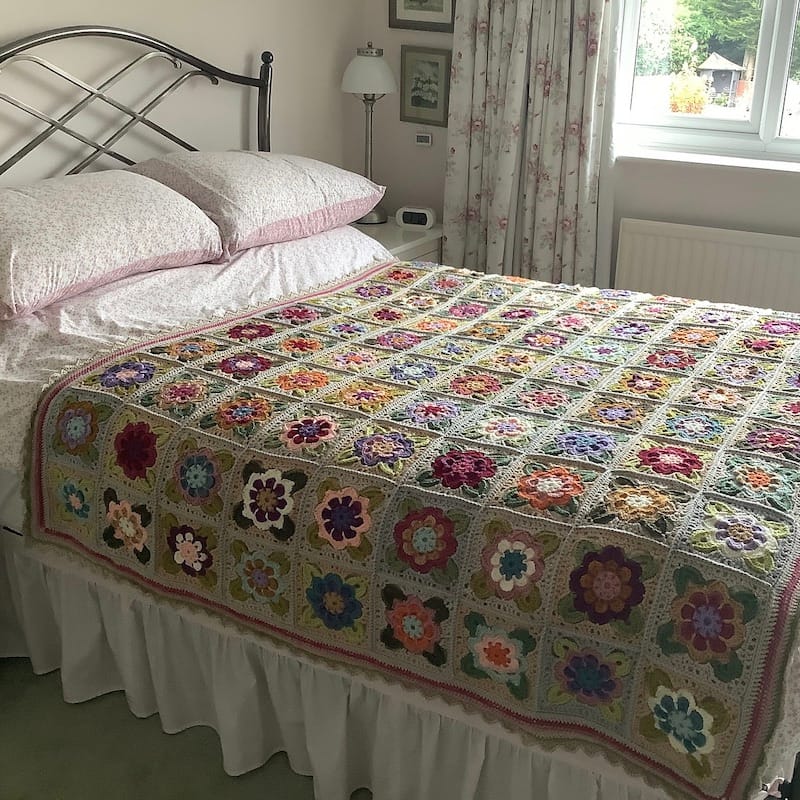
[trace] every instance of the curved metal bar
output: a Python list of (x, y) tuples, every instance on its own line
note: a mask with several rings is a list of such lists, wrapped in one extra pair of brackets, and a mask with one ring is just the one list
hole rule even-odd
[[(182, 146), (187, 146), (185, 142), (162, 127), (148, 119), (143, 115), (111, 97), (103, 92), (44, 59), (37, 56), (23, 54), (9, 59), (9, 63), (20, 61), (27, 61), (40, 66), (86, 92), (93, 99), (99, 99), (121, 112), (133, 118), (156, 132)], [(189, 75), (203, 74), (215, 85), (219, 82), (217, 78), (208, 74), (201, 70), (193, 70)]]
[[(36, 62), (86, 91), (89, 95), (56, 119), (15, 98), (0, 93), (0, 99), (47, 123), (48, 129), (41, 132), (0, 165), (0, 175), (57, 131), (62, 131), (92, 148), (95, 153), (91, 160), (97, 157), (99, 149), (127, 165), (133, 162), (117, 152), (105, 149), (111, 142), (100, 144), (89, 140), (65, 124), (95, 99), (100, 99), (132, 117), (134, 123), (142, 123), (188, 149), (195, 149), (182, 140), (146, 118), (147, 110), (136, 112), (107, 96), (104, 92), (124, 74), (142, 61), (155, 56), (167, 57), (177, 67), (186, 64), (204, 75), (214, 82), (218, 80), (245, 86), (255, 87), (258, 91), (257, 146), (259, 150), (270, 150), (270, 122), (273, 54), (267, 50), (262, 53), (259, 75), (255, 77), (230, 72), (158, 39), (131, 30), (102, 26), (72, 26), (47, 30), (15, 41), (0, 47), (0, 69), (17, 59)], [(90, 86), (37, 57), (22, 55), (32, 48), (57, 41), (78, 37), (100, 37), (120, 39), (150, 48), (154, 51), (132, 62), (96, 87)]]
[(122, 39), (143, 45), (173, 56), (183, 62), (225, 81), (255, 87), (262, 86), (262, 79), (229, 72), (158, 39), (131, 30), (100, 26), (70, 26), (49, 30), (14, 41), (0, 49), (0, 65), (8, 59), (33, 47), (68, 38), (87, 36), (95, 36)]
[[(139, 65), (148, 61), (153, 58), (161, 58), (169, 60), (177, 69), (181, 63), (174, 57), (164, 53), (152, 51), (141, 55), (104, 81), (97, 87), (101, 92), (110, 88)], [(0, 164), (0, 175), (55, 133), (58, 129), (51, 125), (14, 153), (10, 157)], [(96, 95), (89, 94), (56, 120), (60, 123), (66, 123), (96, 99)]]
[[(98, 147), (97, 143), (88, 138), (50, 116), (15, 98), (13, 98), (3, 93), (0, 93), (0, 101), (4, 101), (40, 120), (47, 123), (54, 128), (68, 135), (93, 149)], [(108, 149), (107, 154), (112, 157), (120, 161), (128, 166), (132, 166), (135, 162), (119, 153)]]
[[(66, 174), (76, 174), (92, 163), (98, 158), (109, 151), (110, 147), (140, 122), (148, 123), (145, 117), (184, 82), (194, 77), (203, 76), (214, 82), (214, 78), (199, 70), (192, 70), (181, 75), (171, 83), (142, 108), (140, 112), (135, 112), (135, 116), (122, 126), (97, 147), (96, 151), (85, 158), (70, 170)], [(192, 145), (165, 130), (165, 135), (174, 142), (191, 151), (197, 150)]]

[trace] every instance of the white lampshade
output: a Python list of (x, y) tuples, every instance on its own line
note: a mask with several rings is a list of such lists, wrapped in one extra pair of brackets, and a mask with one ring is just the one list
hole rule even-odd
[(373, 47), (370, 41), (366, 48), (358, 48), (356, 56), (351, 60), (344, 73), (341, 86), (343, 92), (362, 95), (367, 94), (374, 94), (379, 95), (397, 92), (397, 82), (391, 69), (383, 57), (383, 49)]

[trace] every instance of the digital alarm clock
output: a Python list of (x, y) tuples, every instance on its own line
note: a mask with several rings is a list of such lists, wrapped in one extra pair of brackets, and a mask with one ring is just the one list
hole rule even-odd
[(430, 229), (436, 224), (436, 216), (435, 212), (432, 208), (424, 207), (404, 206), (397, 211), (396, 216), (397, 225), (402, 228), (415, 228)]

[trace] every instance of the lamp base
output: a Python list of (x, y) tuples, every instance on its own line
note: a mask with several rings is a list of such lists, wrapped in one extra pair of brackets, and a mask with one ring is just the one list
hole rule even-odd
[(386, 223), (388, 219), (387, 213), (381, 204), (379, 204), (364, 216), (354, 222), (357, 224), (379, 224)]

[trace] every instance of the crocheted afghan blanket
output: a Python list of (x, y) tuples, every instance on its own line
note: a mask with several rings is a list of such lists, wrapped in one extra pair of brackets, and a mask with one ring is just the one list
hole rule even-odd
[(329, 662), (362, 668), (481, 712), (542, 745), (597, 750), (676, 796), (743, 799), (758, 782), (758, 766), (779, 707), (782, 674), (797, 618), (800, 540), (794, 529), (794, 490), (800, 479), (800, 317), (680, 299), (534, 282), (430, 265), (395, 263), (372, 268), (331, 288), (98, 358), (61, 379), (44, 394), (33, 426), (31, 534), (38, 540), (58, 542), (155, 593), (208, 609)]

